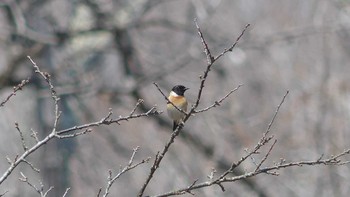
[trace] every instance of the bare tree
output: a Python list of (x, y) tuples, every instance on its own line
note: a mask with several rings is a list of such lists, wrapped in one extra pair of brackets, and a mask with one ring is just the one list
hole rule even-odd
[[(346, 176), (348, 156), (348, 66), (347, 25), (346, 2), (310, 1), (299, 2), (291, 1), (159, 1), (155, 0), (121, 1), (88, 0), (76, 1), (52, 0), (9, 1), (0, 2), (0, 52), (1, 59), (0, 70), (1, 103), (0, 114), (0, 158), (4, 159), (0, 167), (0, 196), (63, 196), (110, 195), (127, 196), (144, 195), (165, 196), (191, 193), (202, 196), (229, 196), (242, 194), (252, 196), (278, 196), (281, 192), (288, 196), (342, 196), (348, 193), (349, 184)], [(171, 120), (159, 112), (165, 110), (167, 90), (179, 82), (191, 88), (186, 95), (192, 106), (184, 125), (175, 132), (171, 133)], [(198, 18), (201, 27), (193, 25), (193, 18)], [(310, 165), (304, 169), (290, 167)], [(246, 23), (253, 24), (244, 32)], [(130, 118), (138, 119), (126, 122)]]

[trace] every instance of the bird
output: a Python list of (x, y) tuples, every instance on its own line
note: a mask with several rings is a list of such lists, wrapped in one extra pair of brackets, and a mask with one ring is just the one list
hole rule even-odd
[(170, 92), (169, 97), (168, 95), (167, 111), (168, 115), (173, 121), (173, 131), (176, 130), (177, 127), (181, 122), (185, 116), (185, 114), (179, 110), (174, 107), (174, 105), (185, 112), (187, 111), (188, 102), (187, 101), (184, 95), (185, 91), (190, 89), (182, 85), (175, 85)]

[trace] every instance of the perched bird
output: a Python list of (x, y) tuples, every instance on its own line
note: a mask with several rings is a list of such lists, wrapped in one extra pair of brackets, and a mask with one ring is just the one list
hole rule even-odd
[(171, 101), (167, 103), (167, 112), (169, 116), (173, 121), (173, 130), (177, 129), (176, 128), (181, 122), (185, 115), (185, 114), (174, 107), (171, 103), (172, 103), (177, 107), (185, 112), (187, 111), (187, 108), (188, 104), (186, 99), (184, 95), (185, 91), (189, 89), (182, 85), (177, 85), (173, 87), (169, 95), (168, 100)]

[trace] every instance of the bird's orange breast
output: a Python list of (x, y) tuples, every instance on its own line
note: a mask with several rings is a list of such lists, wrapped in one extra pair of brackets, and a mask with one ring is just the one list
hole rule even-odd
[[(174, 96), (170, 95), (168, 98), (174, 105), (186, 112), (187, 110), (187, 105), (188, 105), (186, 100), (185, 97), (181, 96)], [(177, 121), (183, 118), (184, 116), (184, 114), (178, 110), (170, 103), (168, 103), (167, 106), (168, 115), (174, 120)]]
[[(168, 97), (169, 101), (170, 101), (175, 105), (180, 108), (186, 111), (187, 107), (187, 102), (185, 98), (186, 97), (180, 96), (170, 96)], [(173, 107), (171, 103), (168, 103), (167, 106), (169, 107)]]

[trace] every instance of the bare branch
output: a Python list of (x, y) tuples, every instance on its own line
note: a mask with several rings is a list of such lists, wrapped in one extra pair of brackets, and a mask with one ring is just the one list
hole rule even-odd
[(237, 163), (233, 162), (230, 168), (221, 175), (219, 179), (223, 178), (230, 173), (232, 173), (234, 169), (238, 167), (240, 165), (249, 157), (254, 154), (257, 154), (260, 148), (270, 141), (273, 137), (271, 136), (267, 138), (264, 138), (266, 140), (262, 140), (263, 138), (262, 138), (259, 140), (263, 142), (261, 143), (259, 142), (253, 149), (253, 150), (249, 152), (246, 156), (242, 157)]
[(241, 38), (244, 34), (246, 30), (247, 30), (250, 25), (251, 24), (247, 24), (241, 33), (237, 38), (235, 42), (234, 42), (232, 46), (227, 49), (226, 49), (220, 54), (216, 57), (215, 56), (214, 61), (216, 61), (217, 60), (228, 52), (232, 52), (232, 51), (234, 48), (238, 43)]
[(132, 111), (130, 112), (129, 116), (133, 115), (138, 107), (140, 107), (138, 106), (144, 102), (144, 100), (143, 99), (139, 99), (136, 104)]
[(183, 126), (183, 124), (180, 124), (172, 133), (172, 134), (169, 140), (166, 144), (161, 153), (158, 152), (155, 159), (153, 164), (150, 170), (150, 172), (146, 179), (145, 183), (143, 185), (138, 194), (138, 197), (142, 197), (143, 194), (145, 190), (153, 176), (157, 169), (158, 169), (161, 162), (165, 155), (168, 151), (170, 147), (175, 140), (175, 139), (179, 134)]
[(222, 102), (227, 98), (234, 92), (238, 90), (241, 86), (242, 86), (244, 85), (240, 84), (234, 89), (233, 89), (223, 97), (220, 99), (214, 102), (212, 105), (205, 108), (197, 111), (197, 110), (193, 112), (195, 113), (199, 113), (210, 110), (210, 109), (221, 105)]
[(196, 102), (195, 103), (192, 107), (190, 111), (190, 113), (193, 113), (198, 106), (200, 101), (201, 97), (205, 82), (208, 76), (208, 74), (210, 71), (212, 64), (213, 66), (214, 60), (213, 62), (213, 57), (210, 52), (206, 42), (200, 29), (198, 24), (196, 20), (195, 19), (195, 24), (197, 28), (197, 31), (203, 45), (205, 54), (207, 59), (207, 66), (203, 76), (200, 76), (201, 81), (200, 84), (199, 90), (197, 96)]
[(207, 63), (208, 65), (212, 65), (214, 61), (214, 60), (213, 56), (212, 56), (207, 43), (205, 39), (204, 38), (203, 34), (197, 22), (197, 19), (194, 20), (197, 30), (197, 32), (200, 38), (204, 49), (204, 53), (205, 53), (207, 59)]
[(10, 191), (5, 191), (4, 193), (0, 194), (0, 197), (2, 197), (7, 193)]
[(71, 188), (67, 188), (65, 192), (62, 197), (66, 197), (66, 196), (68, 193), (70, 189)]
[[(236, 40), (234, 44), (228, 49), (230, 50), (225, 49), (222, 53), (215, 58), (212, 56), (208, 47), (207, 43), (204, 38), (200, 28), (196, 20), (195, 19), (195, 24), (197, 28), (197, 31), (203, 45), (205, 54), (207, 59), (207, 66), (203, 76), (200, 76), (201, 81), (200, 84), (199, 90), (197, 95), (197, 99), (195, 103), (192, 107), (190, 111), (190, 113), (193, 113), (198, 106), (200, 101), (205, 82), (211, 69), (211, 67), (214, 63), (217, 60), (229, 51), (233, 51), (231, 50), (233, 49), (244, 34), (246, 30), (249, 26), (249, 24), (247, 25), (240, 35)], [(188, 116), (184, 121), (188, 119)]]
[(289, 92), (289, 90), (287, 90), (280, 103), (277, 107), (277, 108), (274, 115), (269, 124), (266, 130), (263, 134), (263, 138), (264, 137), (269, 133), (274, 122), (276, 117), (277, 117), (278, 111), (279, 113), (280, 108), (284, 102)]
[[(216, 179), (205, 182), (201, 184), (198, 185), (201, 187), (197, 187), (197, 185), (193, 185), (190, 189), (189, 187), (175, 191), (166, 193), (167, 194), (157, 195), (160, 196), (169, 196), (182, 194), (187, 193), (187, 192), (197, 188), (206, 187), (210, 186), (214, 184), (218, 185), (224, 192), (225, 190), (221, 183), (226, 181), (222, 180), (226, 180), (226, 176), (231, 173), (232, 173), (234, 169), (243, 163), (247, 158), (251, 157), (251, 155), (259, 153), (260, 148), (266, 144), (272, 139), (273, 139), (273, 136), (266, 137), (266, 134), (269, 132), (272, 125), (273, 124), (276, 117), (282, 104), (283, 104), (286, 97), (288, 93), (288, 90), (287, 92), (283, 97), (281, 101), (277, 107), (277, 109), (270, 123), (269, 124), (268, 128), (263, 134), (263, 135), (255, 147), (237, 162), (233, 162), (230, 167), (229, 169), (228, 169)], [(176, 136), (179, 132), (180, 128), (177, 128), (173, 133), (163, 152), (166, 149), (165, 153), (160, 155), (164, 155), (169, 147), (174, 140)], [(155, 158), (155, 164), (152, 166), (151, 171), (152, 174), (149, 175), (147, 180), (149, 181), (152, 177), (155, 170), (158, 168), (160, 161), (158, 163), (157, 160), (162, 160), (161, 156), (160, 159)], [(252, 175), (247, 173), (245, 178), (251, 177)], [(244, 179), (239, 175), (240, 179)], [(187, 115), (190, 115), (192, 111)], [(138, 196), (140, 197), (140, 195), (141, 191)], [(273, 149), (269, 148), (271, 149), (268, 153)], [(142, 193), (143, 195), (143, 190)]]
[(270, 147), (267, 153), (266, 153), (264, 157), (257, 166), (255, 170), (255, 171), (259, 170), (261, 166), (266, 160), (270, 154), (277, 141), (277, 139), (275, 139), (273, 143)]
[(21, 172), (20, 171), (21, 177), (20, 176), (19, 180), (26, 183), (31, 187), (35, 189), (34, 190), (38, 192), (40, 195), (40, 190), (34, 185), (29, 182), (27, 177)]
[(23, 159), (23, 162), (29, 165), (33, 170), (34, 171), (38, 173), (40, 173), (40, 169), (34, 167), (34, 165), (25, 159)]
[(210, 179), (208, 180), (213, 180), (214, 178), (215, 173), (217, 172), (215, 168), (212, 168), (211, 172), (207, 177)]
[(97, 194), (97, 197), (99, 197), (102, 191), (102, 188), (99, 188), (99, 190)]
[(11, 159), (10, 159), (8, 155), (6, 157), (7, 162), (11, 165), (13, 163)]
[(22, 172), (20, 172), (21, 176), (19, 179), (21, 181), (26, 183), (32, 188), (39, 194), (40, 194), (41, 197), (46, 197), (47, 195), (54, 187), (51, 186), (45, 193), (44, 190), (44, 186), (42, 182), (40, 182), (40, 188), (37, 187), (29, 181), (29, 177), (28, 179)]
[(279, 164), (272, 166), (264, 168), (262, 168), (258, 170), (254, 170), (238, 176), (228, 177), (224, 177), (216, 179), (212, 181), (208, 181), (200, 183), (193, 185), (190, 187), (185, 187), (181, 189), (175, 190), (177, 191), (171, 191), (163, 194), (152, 196), (155, 197), (162, 197), (179, 195), (201, 188), (208, 187), (215, 184), (220, 186), (221, 187), (223, 182), (233, 182), (255, 176), (259, 174), (266, 173), (275, 174), (271, 171), (278, 170), (283, 168), (296, 167), (301, 167), (305, 165), (315, 166), (316, 165), (342, 165), (345, 163), (349, 163), (350, 161), (346, 161), (342, 162), (339, 158), (345, 155), (349, 155), (350, 153), (350, 149), (348, 149), (335, 156), (332, 156), (327, 159), (321, 160), (308, 161), (304, 161), (292, 162), (283, 164)]
[[(203, 76), (200, 77), (201, 81), (199, 87), (196, 101), (194, 105), (192, 105), (191, 110), (187, 113), (185, 113), (177, 107), (171, 102), (169, 100), (166, 95), (162, 92), (156, 83), (153, 84), (156, 86), (168, 103), (170, 103), (178, 110), (184, 113), (186, 115), (183, 119), (183, 123), (179, 124), (179, 126), (172, 133), (169, 140), (168, 141), (161, 152), (157, 154), (153, 164), (151, 167), (150, 172), (145, 181), (138, 194), (138, 197), (142, 196), (151, 179), (152, 179), (154, 174), (158, 168), (162, 160), (175, 140), (175, 139), (179, 134), (182, 128), (184, 123), (188, 120), (191, 115), (195, 113), (195, 111), (198, 106), (200, 102), (205, 82), (207, 78), (211, 68), (215, 60), (213, 56), (212, 56), (207, 43), (203, 36), (203, 34), (196, 20), (195, 19), (195, 23), (197, 30), (197, 32), (200, 38), (203, 45), (204, 51), (206, 55), (207, 61), (207, 66)], [(225, 99), (236, 90), (232, 90), (232, 92), (228, 93), (227, 96), (226, 96), (221, 99), (221, 103)], [(216, 107), (219, 103), (220, 102), (212, 104), (214, 105), (213, 107), (209, 106), (208, 109), (204, 109), (204, 111), (208, 110), (211, 108)], [(241, 38), (244, 33), (244, 31), (243, 31), (241, 37), (237, 38), (236, 43)]]
[[(109, 125), (113, 123), (120, 124), (121, 121), (127, 121), (131, 119), (153, 115), (157, 115), (163, 112), (157, 111), (156, 107), (152, 107), (149, 111), (139, 114), (134, 114), (136, 107), (140, 105), (139, 101), (135, 107), (128, 116), (119, 116), (119, 118), (113, 119), (110, 118), (112, 114), (111, 108), (109, 112), (106, 117), (105, 117), (99, 121), (77, 126), (72, 127), (70, 128), (57, 131), (57, 126), (61, 113), (58, 108), (58, 104), (59, 98), (51, 81), (50, 75), (46, 72), (42, 72), (34, 61), (28, 56), (27, 56), (33, 65), (35, 72), (42, 76), (42, 77), (47, 83), (49, 87), (51, 92), (51, 96), (54, 102), (55, 110), (55, 118), (53, 126), (51, 133), (47, 135), (43, 140), (39, 140), (36, 132), (32, 130), (32, 135), (34, 139), (38, 142), (30, 148), (25, 147), (25, 152), (21, 155), (17, 155), (13, 162), (8, 156), (7, 159), (10, 165), (6, 171), (1, 175), (0, 180), (1, 185), (7, 178), (21, 162), (25, 162), (30, 165), (30, 164), (26, 159), (29, 155), (36, 151), (39, 148), (50, 141), (51, 139), (56, 138), (60, 139), (73, 137), (87, 133), (91, 131), (90, 127), (95, 127), (101, 125)], [(85, 131), (76, 133), (69, 135), (61, 135), (73, 131), (85, 130)]]
[[(52, 186), (42, 195), (42, 197), (46, 197), (49, 192), (53, 189), (55, 188)], [(43, 185), (42, 186), (43, 188)]]
[(36, 73), (37, 73), (42, 76), (42, 77), (47, 83), (49, 87), (51, 92), (51, 96), (54, 102), (54, 108), (55, 108), (54, 112), (55, 118), (52, 131), (54, 133), (56, 133), (57, 127), (58, 122), (61, 114), (60, 110), (59, 112), (58, 101), (60, 100), (53, 85), (51, 80), (51, 76), (50, 74), (46, 72), (42, 72), (35, 62), (32, 60), (30, 56), (27, 56), (27, 57), (31, 62), (32, 63)]
[[(154, 107), (149, 110), (149, 111), (145, 113), (137, 114), (126, 116), (125, 117), (121, 116), (119, 118), (115, 119), (110, 119), (108, 118), (112, 115), (110, 113), (104, 118), (102, 120), (95, 122), (82, 125), (76, 126), (66, 129), (58, 131), (57, 132), (53, 131), (43, 139), (38, 142), (32, 147), (30, 148), (26, 151), (20, 156), (16, 156), (15, 161), (7, 160), (11, 162), (9, 168), (3, 174), (0, 178), (0, 185), (3, 181), (7, 180), (6, 179), (21, 162), (23, 162), (25, 158), (31, 154), (39, 148), (54, 138), (59, 138), (59, 136), (63, 134), (68, 132), (80, 130), (98, 126), (101, 125), (108, 125), (114, 123), (118, 123), (119, 125), (119, 122), (137, 118), (142, 117), (153, 115), (157, 115), (161, 113), (162, 112), (157, 111), (155, 107)], [(69, 136), (63, 136), (63, 138), (67, 137)], [(78, 135), (80, 134), (76, 134), (74, 135)]]
[(280, 109), (280, 108), (284, 102), (287, 95), (288, 95), (289, 91), (287, 91), (283, 97), (276, 110), (269, 124), (267, 129), (263, 134), (256, 146), (251, 151), (247, 153), (247, 155), (243, 157), (237, 162), (233, 162), (231, 166), (226, 172), (222, 174), (220, 178), (223, 178), (230, 173), (234, 171), (233, 170), (246, 160), (247, 158), (252, 156), (253, 154), (257, 154), (261, 147), (265, 145), (267, 143), (272, 139), (273, 139), (273, 136), (266, 137), (267, 134), (269, 133), (272, 126), (275, 120)]
[(322, 159), (322, 156), (316, 160), (312, 161), (302, 161), (292, 162), (286, 163), (284, 159), (270, 167), (261, 168), (262, 164), (266, 161), (277, 141), (277, 140), (274, 141), (265, 155), (254, 170), (238, 176), (227, 177), (229, 173), (233, 172), (233, 170), (249, 157), (254, 154), (258, 154), (261, 147), (267, 144), (274, 137), (272, 136), (266, 137), (270, 130), (274, 122), (282, 104), (283, 104), (288, 93), (288, 90), (283, 97), (280, 103), (277, 107), (276, 111), (266, 131), (264, 132), (262, 137), (257, 144), (251, 151), (247, 152), (247, 155), (243, 157), (237, 162), (232, 163), (231, 167), (217, 178), (215, 180), (213, 177), (213, 173), (209, 177), (209, 181), (191, 185), (187, 187), (155, 196), (153, 197), (161, 197), (179, 195), (189, 193), (194, 190), (199, 188), (208, 187), (212, 185), (219, 185), (223, 192), (225, 190), (222, 183), (227, 182), (233, 182), (255, 176), (259, 174), (264, 173), (274, 175), (278, 175), (277, 170), (284, 168), (295, 167), (295, 166), (300, 167), (306, 165), (312, 165), (310, 166), (319, 165), (342, 165), (350, 163), (350, 160), (341, 161), (341, 157), (345, 156), (350, 154), (350, 149), (345, 150), (337, 155), (329, 157), (328, 159)]
[(88, 128), (80, 132), (77, 132), (72, 134), (60, 135), (55, 136), (60, 139), (68, 138), (72, 138), (76, 137), (80, 135), (83, 135), (89, 133), (93, 131), (91, 128)]
[(158, 111), (157, 112), (156, 107), (152, 107), (150, 110), (144, 113), (139, 114), (135, 114), (126, 116), (119, 116), (119, 118), (114, 119), (110, 119), (110, 117), (112, 114), (112, 112), (110, 111), (107, 116), (102, 119), (99, 121), (94, 122), (78, 126), (74, 126), (70, 128), (64, 129), (63, 130), (57, 131), (57, 135), (61, 135), (72, 131), (82, 130), (88, 128), (95, 127), (101, 125), (109, 125), (114, 123), (119, 124), (123, 121), (127, 121), (132, 119), (154, 115), (158, 115), (162, 113), (162, 111)]
[(9, 95), (8, 95), (6, 99), (0, 103), (0, 107), (2, 107), (9, 101), (12, 96), (15, 96), (17, 91), (22, 90), (23, 87), (29, 83), (29, 79), (25, 79), (27, 80), (22, 80), (22, 82), (13, 88), (13, 92)]
[[(137, 147), (133, 149), (133, 152), (128, 163), (124, 168), (120, 170), (118, 174), (116, 174), (113, 178), (112, 175), (111, 169), (109, 172), (108, 181), (103, 197), (107, 197), (109, 194), (110, 189), (111, 187), (118, 178), (125, 173), (130, 170), (131, 170), (144, 163), (148, 163), (150, 159), (150, 158), (145, 159), (135, 164), (133, 164), (134, 160), (134, 158), (136, 154), (139, 149), (139, 147)], [(99, 196), (101, 192), (102, 191), (99, 191), (97, 196)]]
[(19, 133), (21, 140), (23, 149), (25, 150), (23, 151), (27, 151), (28, 149), (28, 147), (26, 146), (22, 131), (21, 131), (17, 122), (15, 122), (15, 127), (16, 129)]
[(38, 137), (38, 131), (37, 133), (34, 129), (30, 129), (31, 131), (31, 132), (30, 136), (35, 139), (36, 142), (39, 142), (40, 141)]

